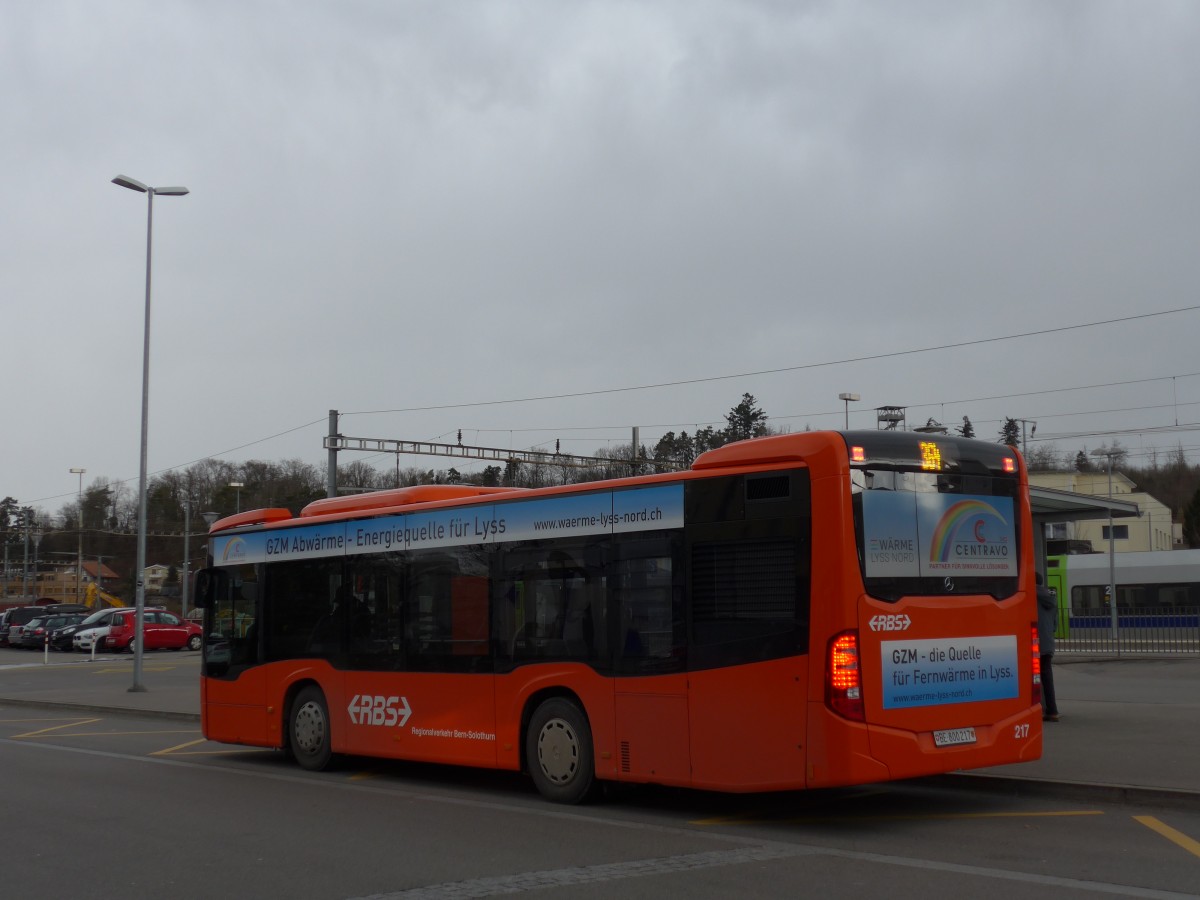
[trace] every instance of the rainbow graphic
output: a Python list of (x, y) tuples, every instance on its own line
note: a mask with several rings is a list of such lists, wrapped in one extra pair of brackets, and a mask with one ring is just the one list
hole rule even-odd
[(244, 555), (245, 540), (240, 537), (234, 537), (227, 542), (223, 550), (222, 557), (222, 561), (227, 562), (232, 558), (235, 560)]
[(977, 499), (963, 499), (950, 506), (942, 516), (934, 530), (931, 541), (929, 558), (931, 562), (948, 562), (950, 554), (951, 546), (958, 531), (972, 519), (980, 516), (991, 517), (1003, 524), (1005, 533), (1009, 531), (1007, 521), (992, 505)]

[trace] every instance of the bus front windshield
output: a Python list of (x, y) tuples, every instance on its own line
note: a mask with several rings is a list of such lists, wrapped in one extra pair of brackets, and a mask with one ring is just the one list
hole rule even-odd
[(1001, 600), (1017, 590), (1019, 566), (1019, 537), (1017, 525), (1017, 480), (1013, 477), (935, 473), (891, 465), (885, 468), (853, 468), (851, 478), (859, 561), (867, 594), (890, 603), (906, 596), (985, 594)]

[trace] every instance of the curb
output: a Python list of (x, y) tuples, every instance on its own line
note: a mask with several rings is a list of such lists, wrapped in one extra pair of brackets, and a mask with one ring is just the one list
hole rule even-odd
[(202, 720), (200, 714), (172, 711), (129, 707), (105, 706), (90, 704), (28, 699), (17, 699), (0, 697), (0, 706), (14, 706), (34, 708), (54, 709), (114, 715), (133, 715), (198, 723)]
[(1007, 776), (966, 772), (932, 776), (921, 780), (948, 787), (981, 790), (1012, 796), (1027, 797), (1048, 797), (1125, 805), (1149, 805), (1194, 810), (1200, 807), (1200, 791), (1121, 784), (1038, 779), (1021, 776)]

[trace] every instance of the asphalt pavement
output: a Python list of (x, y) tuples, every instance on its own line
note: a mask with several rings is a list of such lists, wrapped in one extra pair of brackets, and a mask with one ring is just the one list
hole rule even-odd
[[(1021, 793), (1041, 791), (1099, 799), (1176, 803), (1200, 805), (1200, 658), (1123, 658), (1071, 657), (1059, 653), (1053, 668), (1061, 720), (1044, 723), (1044, 753), (1040, 761), (978, 770), (946, 778), (968, 780), (972, 785)], [(41, 654), (6, 654), (0, 665), (0, 703), (115, 713), (132, 713), (199, 721), (199, 652), (159, 652), (144, 655), (139, 690), (134, 691), (134, 663), (129, 655), (99, 656), (93, 660), (66, 654), (50, 654), (46, 665)]]

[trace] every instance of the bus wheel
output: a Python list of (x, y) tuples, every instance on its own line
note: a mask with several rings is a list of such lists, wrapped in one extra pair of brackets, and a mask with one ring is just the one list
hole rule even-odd
[(551, 698), (539, 705), (531, 718), (526, 736), (526, 760), (535, 785), (543, 796), (554, 802), (577, 804), (588, 798), (596, 784), (591, 731), (586, 716), (576, 703), (563, 698)]
[(309, 770), (318, 771), (326, 767), (331, 757), (331, 748), (328, 710), (323, 691), (311, 685), (302, 689), (293, 701), (289, 717), (289, 746), (293, 757), (300, 766)]

